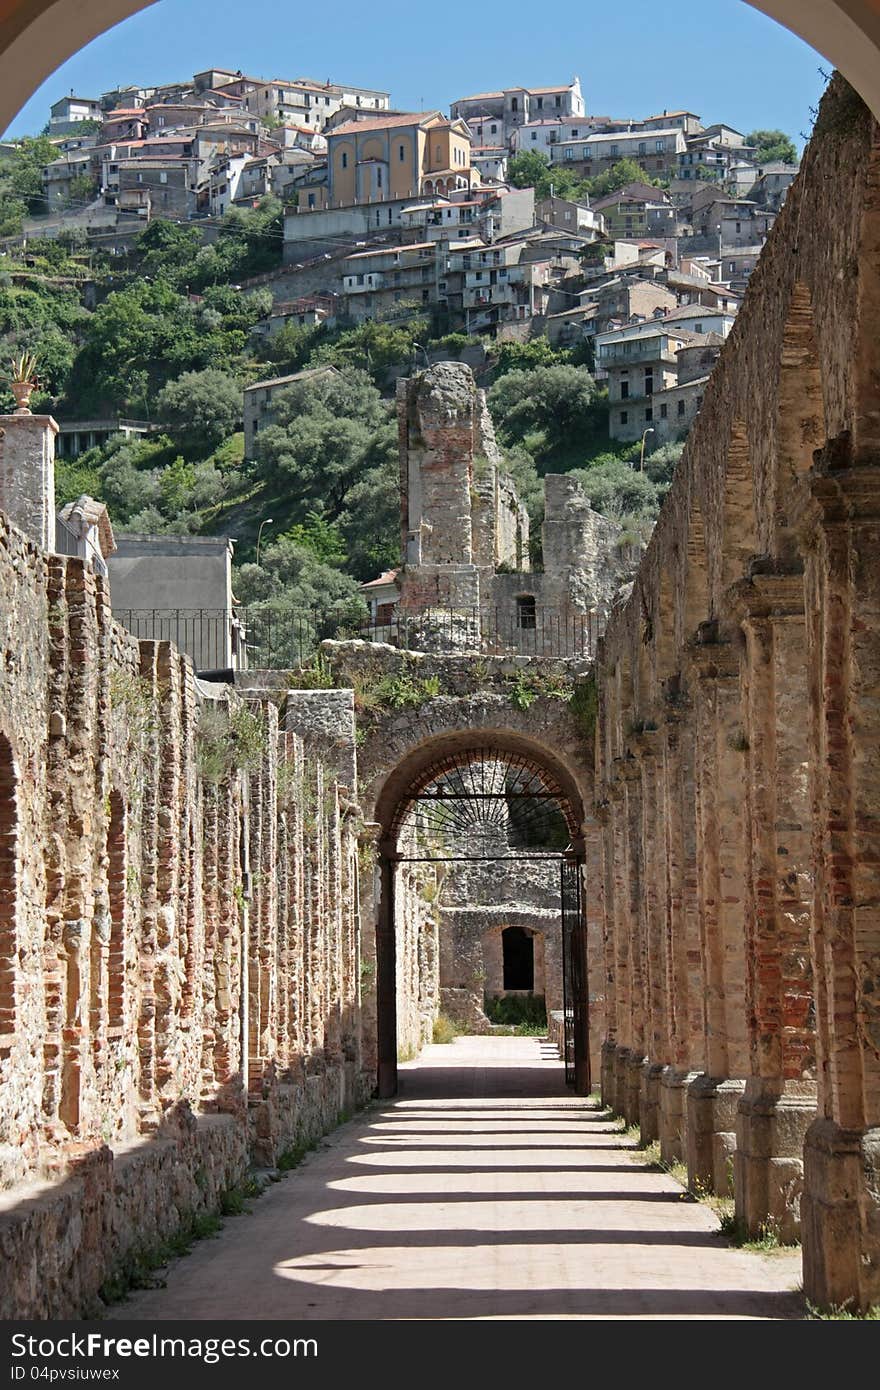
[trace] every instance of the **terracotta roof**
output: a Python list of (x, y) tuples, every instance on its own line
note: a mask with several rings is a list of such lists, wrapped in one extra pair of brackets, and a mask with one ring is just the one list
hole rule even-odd
[(307, 380), (327, 374), (339, 375), (338, 370), (329, 364), (321, 367), (300, 371), (296, 373), (276, 378), (267, 379), (252, 383), (245, 388), (245, 393), (259, 389), (284, 385), (302, 380)]
[(480, 100), (493, 99), (503, 99), (504, 91), (491, 92), (481, 93), (464, 97), (456, 100), (453, 105)]
[(392, 246), (370, 251), (357, 252), (345, 257), (345, 261), (356, 260), (410, 251), (414, 252), (435, 249), (435, 242), (427, 242), (415, 244), (404, 244)]
[(693, 116), (699, 120), (700, 118), (698, 114), (688, 110), (678, 110), (674, 111), (667, 111), (645, 118), (645, 122), (679, 116)]
[(726, 340), (719, 334), (712, 332), (697, 336), (700, 341), (689, 343), (684, 347), (676, 351), (678, 352), (689, 351), (698, 346), (713, 347), (720, 347), (724, 346)]
[(396, 583), (399, 572), (397, 569), (382, 572), (379, 577), (371, 581), (358, 585), (361, 591), (377, 587), (384, 587)]
[(438, 110), (420, 113), (408, 113), (396, 116), (379, 116), (348, 122), (327, 132), (327, 139), (341, 135), (349, 135), (353, 133), (404, 127), (423, 124), (442, 115)]

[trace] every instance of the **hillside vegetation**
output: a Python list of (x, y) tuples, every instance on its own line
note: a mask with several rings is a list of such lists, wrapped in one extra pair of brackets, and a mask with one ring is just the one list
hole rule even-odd
[[(356, 585), (399, 560), (397, 436), (393, 402), (393, 379), (414, 369), (423, 346), (456, 357), (467, 340), (457, 335), (432, 341), (430, 324), (408, 305), (398, 319), (333, 329), (287, 326), (270, 337), (253, 333), (273, 308), (269, 289), (241, 287), (243, 281), (281, 265), (281, 208), (267, 198), (255, 210), (229, 212), (211, 245), (196, 228), (157, 219), (143, 230), (129, 255), (110, 258), (73, 236), (29, 240), (25, 253), (10, 246), (0, 260), (0, 359), (27, 348), (37, 354), (39, 386), (32, 405), (64, 419), (133, 417), (157, 426), (146, 438), (113, 437), (107, 445), (57, 466), (58, 505), (86, 492), (106, 502), (117, 530), (235, 535), (237, 598), (281, 619), (300, 608), (350, 616), (359, 603)], [(606, 395), (574, 354), (553, 351), (544, 338), (528, 343), (487, 344), (489, 402), (509, 465), (539, 534), (545, 472), (577, 469), (598, 509), (624, 518), (634, 530), (651, 525), (680, 447), (652, 455), (646, 473), (633, 472), (633, 449), (609, 450)], [(250, 382), (328, 364), (339, 371), (293, 384), (279, 400), (274, 424), (261, 432), (255, 458), (245, 463), (241, 429), (242, 389)], [(0, 167), (0, 225), (11, 225), (34, 194), (33, 169), (45, 154), (36, 140), (14, 167)], [(263, 532), (259, 566), (254, 547), (261, 522), (271, 518)], [(14, 405), (4, 384), (2, 409)]]

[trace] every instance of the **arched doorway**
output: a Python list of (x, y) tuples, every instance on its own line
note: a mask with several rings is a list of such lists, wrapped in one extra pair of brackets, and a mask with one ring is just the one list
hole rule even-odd
[[(398, 927), (395, 912), (397, 874), (413, 865), (444, 865), (446, 871), (485, 864), (502, 884), (525, 869), (553, 874), (558, 907), (554, 924), (562, 967), (563, 1005), (566, 1039), (566, 1077), (580, 1095), (590, 1090), (586, 928), (582, 882), (584, 858), (583, 809), (574, 779), (554, 758), (522, 738), (455, 734), (442, 749), (417, 750), (389, 775), (379, 799), (381, 889), (376, 933), (378, 1094), (386, 1098), (397, 1092), (398, 1026)], [(516, 925), (502, 936), (505, 988), (529, 990), (534, 986), (534, 944), (528, 932)], [(566, 885), (573, 882), (578, 886), (574, 899)], [(507, 984), (514, 976), (527, 984)]]

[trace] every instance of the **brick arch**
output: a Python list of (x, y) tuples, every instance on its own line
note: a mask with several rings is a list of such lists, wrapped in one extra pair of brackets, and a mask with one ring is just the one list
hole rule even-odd
[(18, 934), (17, 925), (20, 892), (19, 873), (20, 787), (18, 770), (11, 743), (5, 735), (0, 734), (0, 1036), (14, 1033), (17, 1023)]
[(411, 748), (385, 777), (376, 799), (374, 815), (385, 836), (390, 834), (398, 818), (401, 805), (423, 777), (440, 762), (465, 760), (476, 751), (508, 753), (518, 755), (546, 773), (565, 801), (568, 823), (580, 827), (583, 823), (585, 809), (582, 794), (572, 770), (557, 754), (536, 739), (509, 728), (471, 727), (424, 739)]
[(725, 468), (720, 567), (722, 595), (735, 583), (747, 573), (750, 559), (758, 550), (758, 540), (754, 482), (746, 423), (742, 420), (734, 420), (727, 451)]
[(780, 359), (773, 482), (772, 517), (773, 534), (767, 538), (773, 555), (792, 563), (798, 551), (791, 518), (798, 489), (798, 480), (813, 466), (813, 452), (824, 444), (826, 430), (819, 356), (811, 290), (803, 281), (795, 281), (784, 323)]

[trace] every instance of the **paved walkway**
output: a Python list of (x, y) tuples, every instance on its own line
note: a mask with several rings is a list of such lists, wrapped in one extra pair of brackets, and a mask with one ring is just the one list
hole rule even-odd
[(402, 1067), (400, 1099), (378, 1106), (334, 1132), (299, 1168), (254, 1203), (251, 1215), (228, 1220), (219, 1238), (202, 1242), (169, 1270), (166, 1288), (138, 1293), (108, 1314), (121, 1319), (214, 1319), (793, 1318), (801, 1316), (800, 1299), (791, 1291), (801, 1276), (798, 1256), (761, 1256), (731, 1249), (714, 1232), (718, 1223), (706, 1206), (687, 1201), (673, 1180), (635, 1160), (607, 1118), (566, 1091), (556, 1054), (537, 1038), (468, 1038), (426, 1049), (418, 1061)]

